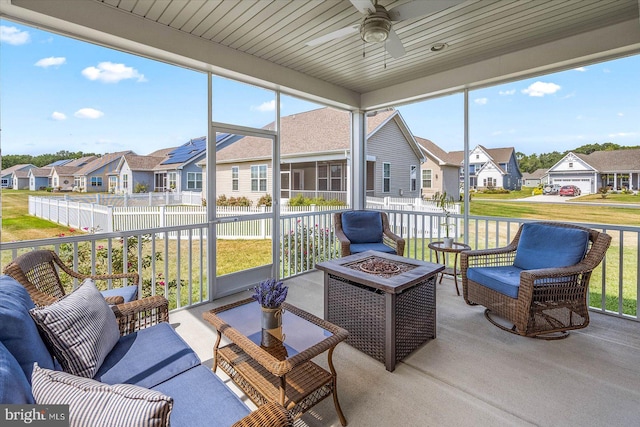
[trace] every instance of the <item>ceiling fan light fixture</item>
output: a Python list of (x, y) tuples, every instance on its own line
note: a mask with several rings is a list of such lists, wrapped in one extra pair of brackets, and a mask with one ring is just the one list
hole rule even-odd
[(435, 44), (431, 46), (430, 50), (434, 52), (438, 52), (444, 50), (444, 49), (449, 46), (445, 43), (435, 43)]
[(388, 38), (391, 27), (391, 21), (388, 16), (387, 12), (383, 8), (381, 9), (377, 6), (378, 11), (364, 18), (360, 28), (360, 32), (362, 40), (368, 43), (382, 43)]

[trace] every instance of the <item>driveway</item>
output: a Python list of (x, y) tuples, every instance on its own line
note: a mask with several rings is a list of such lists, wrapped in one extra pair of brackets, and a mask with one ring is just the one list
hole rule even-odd
[(561, 203), (563, 203), (569, 200), (573, 199), (573, 197), (565, 197), (557, 195), (536, 195), (520, 199), (516, 199), (517, 201), (536, 202)]

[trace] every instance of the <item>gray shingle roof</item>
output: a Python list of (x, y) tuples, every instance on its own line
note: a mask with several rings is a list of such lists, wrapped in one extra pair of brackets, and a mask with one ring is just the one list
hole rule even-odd
[(587, 155), (586, 154), (574, 153), (577, 156), (596, 169), (599, 173), (625, 172), (632, 171), (640, 171), (640, 149), (624, 149), (626, 150), (604, 151), (597, 151)]
[(163, 161), (164, 157), (158, 156), (157, 157), (151, 156), (143, 156), (132, 154), (128, 154), (124, 156), (130, 169), (136, 171), (152, 171), (159, 163)]
[[(350, 149), (351, 127), (349, 112), (326, 107), (281, 118), (281, 126), (280, 147), (282, 156), (300, 155), (308, 153), (329, 152), (336, 152)], [(252, 137), (245, 137), (233, 143), (217, 152), (217, 161), (224, 161), (250, 158), (271, 158), (271, 144), (265, 144), (263, 139)], [(368, 136), (384, 122), (398, 112), (394, 110), (386, 110), (367, 118), (367, 132)], [(268, 124), (265, 129), (273, 129), (273, 124)]]
[(90, 162), (77, 171), (75, 175), (87, 175), (100, 168), (111, 163), (112, 162), (127, 154), (134, 153), (130, 150), (112, 153), (108, 153)]
[(414, 137), (423, 150), (425, 150), (429, 152), (445, 164), (459, 166), (458, 161), (457, 163), (454, 158), (452, 161), (450, 154), (445, 151), (437, 145), (431, 141), (427, 139), (415, 136)]

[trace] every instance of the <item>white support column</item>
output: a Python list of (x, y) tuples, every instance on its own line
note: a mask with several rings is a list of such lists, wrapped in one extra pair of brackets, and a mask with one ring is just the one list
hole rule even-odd
[(469, 89), (464, 89), (464, 130), (463, 159), (464, 179), (463, 183), (464, 199), (464, 205), (465, 207), (463, 215), (464, 223), (464, 243), (469, 245), (469, 217), (470, 209), (469, 176)]
[(216, 216), (216, 182), (215, 178), (216, 170), (216, 135), (212, 128), (213, 119), (212, 114), (212, 74), (208, 72), (208, 129), (206, 159), (206, 190), (207, 238), (206, 242), (207, 248), (207, 277), (209, 301), (213, 301), (217, 295), (216, 282), (216, 226), (215, 222)]
[(366, 205), (366, 132), (366, 117), (364, 111), (352, 111), (351, 114), (352, 121), (351, 126), (351, 147), (349, 183), (347, 197), (352, 209), (364, 209)]

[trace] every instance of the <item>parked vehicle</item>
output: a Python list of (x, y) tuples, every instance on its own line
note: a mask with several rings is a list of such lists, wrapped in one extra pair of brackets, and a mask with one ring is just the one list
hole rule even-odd
[(578, 196), (581, 194), (581, 190), (576, 186), (572, 185), (565, 185), (560, 188), (559, 193), (560, 196)]
[(545, 195), (556, 195), (558, 194), (561, 187), (559, 184), (548, 184), (544, 186), (543, 193)]

